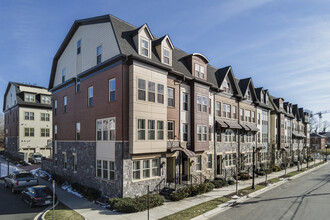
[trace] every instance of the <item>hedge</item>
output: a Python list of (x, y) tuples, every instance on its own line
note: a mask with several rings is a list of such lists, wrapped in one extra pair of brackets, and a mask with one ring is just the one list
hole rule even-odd
[(178, 201), (188, 197), (191, 197), (199, 195), (204, 193), (209, 192), (213, 190), (215, 186), (212, 182), (207, 182), (209, 183), (204, 183), (197, 185), (189, 186), (182, 188), (181, 188), (176, 191), (175, 191), (170, 194), (170, 199), (173, 201)]
[[(148, 195), (142, 195), (144, 196), (139, 196), (132, 198), (126, 197), (128, 198), (111, 198), (110, 197), (109, 202), (111, 209), (115, 210), (119, 212), (127, 213), (131, 213), (143, 211), (148, 209)], [(149, 200), (150, 208), (156, 207), (162, 205), (166, 199), (162, 196), (157, 194), (152, 194), (150, 195), (149, 196)]]

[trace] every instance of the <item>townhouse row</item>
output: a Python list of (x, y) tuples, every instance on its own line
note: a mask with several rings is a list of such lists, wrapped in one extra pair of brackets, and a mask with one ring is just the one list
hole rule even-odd
[(53, 150), (50, 161), (44, 161), (44, 168), (65, 178), (70, 182), (78, 182), (84, 185), (98, 189), (106, 196), (128, 197), (147, 193), (147, 184), (151, 189), (164, 187), (170, 184), (202, 181), (220, 176), (231, 177), (237, 172), (252, 172), (253, 152), (255, 152), (257, 167), (261, 168), (289, 163), (306, 158), (309, 140), (308, 115), (302, 108), (270, 95), (269, 91), (261, 87), (256, 89), (251, 78), (239, 79), (235, 77), (232, 67), (217, 68), (209, 64), (207, 57), (199, 53), (187, 53), (175, 47), (168, 35), (158, 38), (153, 35), (147, 24), (136, 27), (111, 15), (76, 20), (54, 56), (48, 90), (52, 93), (53, 113)]

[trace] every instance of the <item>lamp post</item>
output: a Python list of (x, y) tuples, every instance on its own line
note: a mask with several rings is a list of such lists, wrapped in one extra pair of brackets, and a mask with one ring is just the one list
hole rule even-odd
[(329, 146), (325, 145), (326, 154), (326, 158), (325, 160), (327, 163), (327, 147)]
[(254, 191), (255, 187), (255, 160), (256, 146), (254, 141), (253, 143), (253, 155), (251, 156), (253, 156), (252, 160), (253, 158), (253, 163), (252, 176), (253, 180), (252, 178), (252, 185), (251, 189), (253, 189)]

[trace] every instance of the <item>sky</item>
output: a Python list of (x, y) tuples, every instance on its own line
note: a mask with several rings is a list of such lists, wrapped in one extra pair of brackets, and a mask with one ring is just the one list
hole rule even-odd
[[(74, 21), (80, 19), (107, 14), (112, 14), (136, 26), (140, 26), (147, 23), (154, 35), (160, 37), (166, 34), (170, 36), (174, 46), (190, 53), (198, 52), (203, 54), (210, 60), (210, 64), (219, 68), (231, 65), (235, 76), (239, 78), (252, 77), (255, 87), (263, 87), (269, 90), (271, 95), (284, 98), (284, 100), (316, 112), (330, 109), (330, 1), (326, 0), (260, 0), (184, 1), (148, 1), (74, 0), (58, 1), (42, 0), (0, 0), (0, 106), (2, 110), (3, 95), (9, 81), (28, 83), (48, 87), (48, 85), (53, 57)], [(323, 116), (323, 120), (330, 120), (330, 113)]]

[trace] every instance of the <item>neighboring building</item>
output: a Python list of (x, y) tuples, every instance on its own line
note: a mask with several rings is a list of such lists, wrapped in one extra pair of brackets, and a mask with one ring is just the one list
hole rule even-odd
[(9, 82), (4, 97), (3, 109), (5, 122), (5, 150), (12, 155), (27, 160), (31, 154), (37, 152), (46, 157), (50, 157), (51, 151), (52, 127), (52, 117), (51, 94), (46, 88), (21, 83)]
[(319, 151), (325, 149), (326, 141), (326, 136), (320, 135), (322, 134), (313, 133), (311, 134), (310, 135), (310, 146), (312, 151)]
[[(100, 190), (104, 194), (110, 196), (126, 197), (145, 194), (147, 185), (154, 189), (173, 183), (199, 182), (219, 176), (232, 176), (236, 171), (237, 163), (239, 171), (251, 171), (253, 146), (258, 151), (264, 162), (269, 149), (272, 127), (272, 118), (269, 113), (278, 114), (267, 90), (256, 90), (251, 78), (239, 80), (234, 75), (231, 66), (218, 69), (210, 65), (208, 59), (200, 53), (189, 54), (174, 47), (169, 35), (158, 38), (154, 36), (148, 26), (135, 27), (111, 15), (97, 17), (75, 21), (54, 58), (49, 85), (53, 98), (54, 146), (51, 171), (66, 178), (70, 182), (77, 182)], [(258, 132), (262, 133), (262, 141), (256, 142)], [(272, 146), (278, 146), (275, 140)], [(261, 118), (258, 123), (258, 112)], [(275, 150), (279, 151), (280, 145)]]

